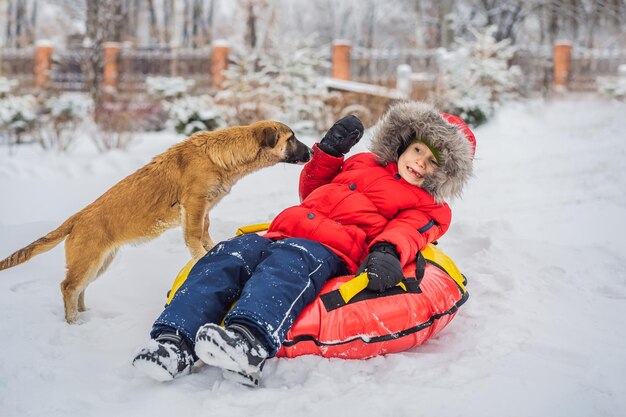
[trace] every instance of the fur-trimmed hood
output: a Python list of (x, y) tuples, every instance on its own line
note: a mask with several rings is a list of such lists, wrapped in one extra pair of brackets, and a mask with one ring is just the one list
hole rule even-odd
[(398, 162), (399, 150), (404, 150), (415, 137), (426, 139), (439, 153), (439, 167), (434, 174), (425, 179), (422, 188), (431, 194), (437, 202), (442, 202), (450, 198), (459, 197), (465, 184), (471, 176), (475, 143), (475, 138), (467, 126), (457, 117), (440, 114), (433, 106), (420, 102), (406, 102), (394, 105), (386, 112), (373, 128), (373, 136), (371, 140), (370, 150), (375, 154), (382, 165), (392, 162)]

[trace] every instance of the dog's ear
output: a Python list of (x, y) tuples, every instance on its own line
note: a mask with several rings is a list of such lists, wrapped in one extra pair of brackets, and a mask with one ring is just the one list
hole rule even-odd
[(268, 127), (263, 128), (260, 135), (260, 145), (272, 148), (275, 147), (279, 140), (279, 134), (278, 130), (274, 127)]

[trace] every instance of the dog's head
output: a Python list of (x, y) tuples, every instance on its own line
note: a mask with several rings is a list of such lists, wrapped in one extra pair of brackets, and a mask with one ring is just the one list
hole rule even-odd
[(257, 138), (262, 148), (276, 158), (276, 162), (284, 162), (294, 164), (303, 164), (309, 161), (313, 155), (313, 151), (306, 145), (298, 140), (292, 130), (287, 126), (279, 122), (271, 121), (261, 121), (253, 125), (257, 134)]

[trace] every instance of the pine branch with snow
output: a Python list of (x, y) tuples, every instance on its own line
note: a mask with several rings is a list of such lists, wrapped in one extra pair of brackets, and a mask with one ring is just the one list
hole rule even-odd
[(9, 79), (3, 76), (0, 76), (0, 99), (6, 98), (17, 86), (19, 81), (15, 80)]
[(598, 91), (605, 96), (620, 100), (626, 100), (626, 64), (623, 64), (618, 67), (618, 76), (610, 76), (598, 77), (596, 81)]
[(187, 136), (199, 131), (212, 131), (226, 126), (221, 115), (222, 111), (221, 107), (217, 105), (211, 96), (207, 95), (184, 97), (170, 102), (163, 102), (164, 106), (167, 111), (177, 133), (183, 134)]
[(325, 101), (329, 96), (319, 70), (328, 65), (324, 56), (308, 42), (295, 43), (263, 52), (258, 55), (246, 54), (235, 56), (232, 63), (225, 72), (226, 79), (222, 90), (216, 97), (216, 102), (231, 110), (227, 122), (231, 124), (247, 124), (258, 119), (277, 119), (289, 124), (295, 124), (310, 120), (316, 127), (325, 128), (327, 123), (325, 119), (327, 112)]
[(519, 96), (519, 85), (522, 75), (519, 67), (508, 65), (515, 52), (515, 47), (511, 45), (509, 40), (496, 41), (495, 36), (496, 27), (492, 26), (481, 32), (472, 29), (474, 40), (460, 40), (455, 50), (441, 52), (440, 73), (435, 98), (439, 106), (446, 111), (454, 113), (465, 119), (469, 123), (475, 126), (485, 122), (488, 118), (492, 116), (497, 106), (506, 101)]
[(164, 99), (166, 100), (180, 98), (184, 95), (194, 86), (195, 82), (194, 80), (185, 79), (182, 77), (172, 77), (152, 76), (148, 76), (145, 81), (148, 92), (160, 99)]
[(37, 99), (32, 95), (25, 95), (21, 96), (10, 96), (0, 99), (0, 138), (9, 145), (18, 144), (23, 143), (24, 136), (29, 134), (35, 125), (38, 115), (38, 106)]

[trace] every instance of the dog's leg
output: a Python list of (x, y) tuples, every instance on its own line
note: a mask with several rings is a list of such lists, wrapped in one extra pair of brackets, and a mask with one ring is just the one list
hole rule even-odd
[(185, 201), (181, 201), (181, 212), (184, 237), (185, 243), (194, 259), (198, 259), (206, 254), (207, 250), (204, 248), (202, 240), (203, 236), (203, 226), (205, 219), (205, 214), (208, 208), (208, 204), (205, 197), (197, 198), (190, 197)]
[(83, 312), (87, 310), (86, 307), (84, 299), (85, 289), (83, 289), (80, 293), (78, 299), (78, 312)]
[(94, 275), (99, 266), (92, 261), (79, 261), (74, 263), (68, 262), (67, 267), (67, 273), (65, 278), (61, 283), (61, 288), (64, 304), (66, 321), (71, 324), (75, 322), (78, 318), (79, 306), (79, 301), (82, 294), (83, 310), (84, 308), (84, 291), (88, 283)]
[(70, 234), (65, 242), (67, 271), (65, 279), (61, 283), (61, 289), (63, 297), (65, 310), (65, 318), (68, 323), (74, 323), (78, 318), (79, 311), (85, 309), (84, 300), (84, 292), (87, 285), (97, 277), (106, 267), (102, 268), (106, 260), (110, 257), (106, 243), (92, 234), (80, 233)]
[(208, 251), (212, 249), (215, 245), (215, 244), (212, 240), (209, 234), (209, 227), (210, 223), (208, 209), (205, 214), (204, 219), (202, 233), (202, 244), (204, 248)]
[[(109, 252), (104, 261), (102, 265), (97, 272), (93, 278), (90, 282), (94, 280), (107, 270), (114, 258), (117, 253), (117, 249)], [(84, 299), (85, 293), (86, 288), (80, 292), (78, 300), (78, 311), (83, 312), (87, 310)]]

